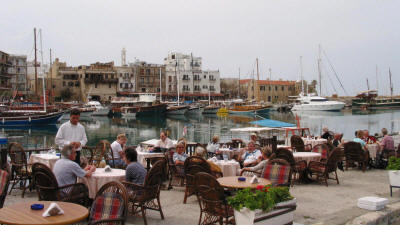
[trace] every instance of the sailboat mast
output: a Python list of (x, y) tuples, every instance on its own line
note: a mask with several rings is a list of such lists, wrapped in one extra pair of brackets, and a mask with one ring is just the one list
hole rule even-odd
[(51, 87), (50, 89), (51, 93), (50, 94), (51, 98), (51, 102), (53, 102), (53, 85), (52, 70), (52, 52), (50, 47), (50, 56), (49, 54), (50, 60), (50, 65), (49, 63), (50, 69), (49, 71), (50, 75), (50, 83)]
[(162, 102), (162, 69), (160, 66), (159, 71), (159, 75), (160, 77), (159, 76), (160, 82), (160, 102)]
[(301, 86), (302, 94), (304, 94), (304, 88), (303, 75), (302, 60), (302, 56), (300, 56), (300, 76)]
[(176, 58), (175, 69), (175, 77), (177, 80), (177, 93), (178, 97), (177, 95), (178, 107), (180, 103), (179, 94), (180, 94), (179, 91), (180, 93), (179, 88), (180, 90), (179, 85), (179, 80), (178, 76), (179, 72), (177, 75), (178, 58)]
[(239, 69), (239, 73), (238, 77), (239, 75), (238, 82), (238, 99), (240, 99), (240, 95), (241, 97), (240, 92), (240, 66)]
[(368, 78), (366, 79), (367, 83), (367, 89), (369, 92), (370, 88)]
[(389, 69), (389, 76), (390, 86), (390, 90), (391, 100), (393, 97), (393, 89), (392, 80), (392, 76), (390, 68)]
[(260, 101), (260, 97), (259, 82), (259, 71), (258, 58), (256, 58), (257, 75), (257, 84), (256, 86), (257, 90), (256, 88), (257, 92), (257, 100), (258, 102)]
[(378, 76), (378, 67), (376, 64), (376, 88), (378, 90), (376, 90), (378, 94), (379, 90)]
[(43, 94), (43, 99), (44, 111), (47, 112), (46, 100), (46, 96), (45, 81), (45, 73), (44, 69), (43, 54), (42, 37), (42, 33), (41, 29), (39, 29), (40, 39), (40, 47), (41, 59), (42, 75)]
[(322, 80), (321, 67), (320, 62), (321, 64), (321, 47), (319, 44), (319, 52), (318, 65), (319, 81), (318, 80), (319, 84), (319, 95), (322, 96)]
[(38, 85), (37, 68), (37, 54), (36, 37), (36, 28), (34, 28), (34, 56), (35, 54), (34, 58), (34, 62), (35, 78), (35, 93), (37, 97), (38, 95)]

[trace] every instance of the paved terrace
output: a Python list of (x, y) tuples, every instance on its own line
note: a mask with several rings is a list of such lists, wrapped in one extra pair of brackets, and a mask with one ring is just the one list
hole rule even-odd
[[(357, 208), (357, 199), (366, 196), (375, 196), (386, 197), (392, 203), (400, 200), (400, 190), (394, 188), (394, 193), (392, 198), (390, 197), (388, 176), (386, 170), (368, 170), (364, 173), (357, 169), (350, 169), (344, 172), (338, 171), (340, 186), (333, 180), (329, 181), (329, 187), (319, 184), (297, 184), (291, 188), (292, 195), (298, 199), (298, 206), (295, 215), (295, 222), (302, 224), (312, 224), (316, 223), (327, 224), (344, 224), (351, 219), (366, 213), (370, 211)], [(188, 198), (187, 204), (183, 204), (184, 188), (179, 187), (175, 187), (171, 190), (161, 192), (161, 202), (165, 217), (162, 221), (158, 212), (148, 211), (147, 216), (149, 224), (163, 224), (167, 225), (190, 224), (198, 224), (199, 214), (199, 206), (195, 196)], [(12, 195), (8, 195), (5, 202), (5, 206), (12, 204), (16, 202), (36, 200), (37, 196), (35, 192), (27, 192), (25, 198), (21, 198), (21, 193), (17, 190), (13, 190)], [(143, 224), (142, 218), (129, 216), (126, 224)]]

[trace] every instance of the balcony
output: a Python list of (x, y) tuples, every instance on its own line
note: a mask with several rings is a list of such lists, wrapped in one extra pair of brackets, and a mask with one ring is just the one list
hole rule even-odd
[(208, 80), (215, 82), (217, 80), (215, 78), (211, 78)]
[(194, 77), (194, 81), (201, 81), (201, 78), (199, 77)]
[(86, 83), (118, 83), (118, 79), (108, 79), (92, 78), (85, 78), (84, 81)]
[(188, 77), (183, 77), (182, 80), (185, 81), (189, 81), (191, 79)]

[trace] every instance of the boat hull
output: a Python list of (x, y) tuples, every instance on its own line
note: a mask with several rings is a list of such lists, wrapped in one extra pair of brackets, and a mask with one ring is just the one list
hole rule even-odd
[(0, 127), (11, 126), (41, 126), (51, 124), (55, 124), (60, 120), (64, 113), (65, 112), (58, 112), (54, 113), (50, 113), (41, 115), (32, 115), (9, 117), (0, 117)]
[(136, 118), (136, 113), (122, 113), (122, 117), (125, 118)]
[(219, 110), (219, 108), (211, 108), (207, 109), (209, 108), (204, 108), (203, 112), (201, 113), (206, 114), (216, 114)]
[(352, 107), (357, 108), (379, 109), (383, 109), (400, 108), (400, 99), (396, 99), (378, 99), (371, 101), (367, 101), (360, 99), (353, 99), (352, 102)]
[(187, 114), (202, 114), (202, 113), (204, 109), (200, 107), (196, 108), (198, 107), (194, 108), (190, 108), (187, 110)]
[(163, 104), (159, 104), (161, 105), (147, 106), (142, 106), (138, 107), (138, 109), (136, 113), (136, 117), (145, 117), (152, 116), (163, 115), (166, 113), (167, 105)]
[(250, 109), (247, 110), (243, 109), (229, 109), (229, 113), (232, 114), (254, 114), (267, 113), (271, 110), (270, 109), (269, 107), (264, 107), (266, 108)]
[(101, 108), (103, 109), (98, 109), (91, 114), (91, 116), (108, 116), (110, 112), (110, 109), (108, 108)]
[(167, 109), (166, 114), (169, 115), (183, 115), (188, 111), (187, 107), (184, 107), (180, 108), (173, 108)]
[(297, 104), (293, 106), (291, 110), (294, 111), (339, 111), (343, 109), (345, 105), (345, 103), (337, 102), (338, 103), (320, 104), (316, 105), (312, 104)]

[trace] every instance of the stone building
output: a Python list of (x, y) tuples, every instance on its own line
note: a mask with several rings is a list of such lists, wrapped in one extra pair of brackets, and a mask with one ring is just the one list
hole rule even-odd
[(135, 68), (131, 67), (129, 67), (125, 65), (126, 66), (116, 66), (115, 69), (118, 79), (118, 86), (117, 91), (118, 93), (129, 92), (135, 92), (136, 90), (136, 85)]
[(287, 102), (289, 96), (293, 96), (297, 94), (296, 91), (296, 81), (271, 80), (262, 80), (244, 79), (240, 81), (240, 89), (241, 95), (244, 99), (276, 103), (279, 102)]
[(220, 74), (218, 70), (202, 70), (202, 58), (191, 55), (187, 55), (180, 53), (174, 53), (170, 53), (164, 60), (166, 68), (166, 89), (169, 95), (176, 98), (179, 88), (179, 96), (186, 98), (207, 98), (209, 94), (213, 97), (221, 97), (220, 90)]
[(13, 91), (15, 91), (15, 95), (20, 96), (26, 96), (28, 93), (29, 89), (27, 81), (27, 56), (25, 55), (10, 55), (9, 58), (10, 63), (11, 61), (11, 65), (8, 69), (8, 73), (11, 77), (11, 86)]
[[(160, 64), (156, 64), (148, 63), (142, 61), (138, 61), (129, 65), (134, 68), (136, 79), (136, 92), (143, 93), (159, 93), (161, 89), (161, 92), (166, 92), (165, 88), (165, 66)], [(161, 85), (160, 83), (160, 75), (161, 76)], [(160, 90), (160, 85), (162, 86)]]
[(0, 99), (4, 97), (5, 95), (9, 95), (10, 93), (11, 87), (10, 78), (11, 78), (9, 74), (8, 73), (8, 69), (11, 65), (11, 63), (9, 60), (9, 54), (8, 54), (4, 52), (0, 51)]

